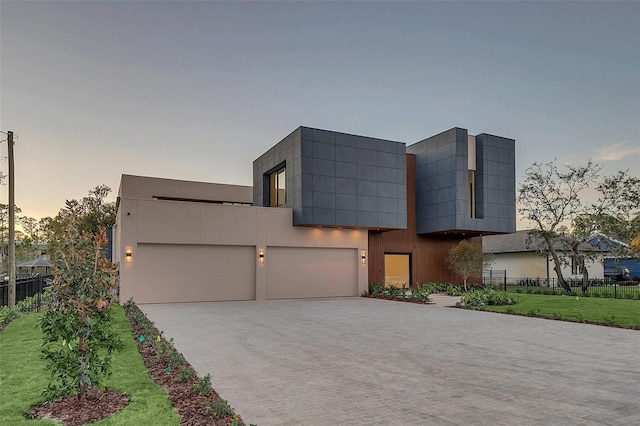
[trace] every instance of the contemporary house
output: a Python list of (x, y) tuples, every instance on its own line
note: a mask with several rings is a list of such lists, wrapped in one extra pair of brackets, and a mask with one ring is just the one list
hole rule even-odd
[[(556, 279), (557, 275), (554, 270), (553, 259), (540, 251), (544, 243), (529, 238), (529, 230), (520, 230), (514, 233), (503, 235), (491, 235), (482, 237), (483, 252), (493, 255), (495, 261), (491, 268), (496, 271), (506, 271), (507, 282), (511, 283), (525, 278)], [(604, 278), (603, 262), (608, 253), (608, 249), (596, 244), (584, 243), (580, 245), (581, 252), (588, 252), (594, 256), (584, 260), (584, 267), (588, 270), (589, 278)], [(577, 262), (565, 255), (570, 251), (569, 246), (558, 243), (555, 247), (558, 252), (562, 254), (565, 261), (562, 268), (562, 273), (565, 278), (582, 278), (582, 262)]]
[(515, 231), (515, 140), (486, 134), (469, 135), (466, 129), (455, 128), (408, 146), (404, 143), (300, 126), (253, 162), (253, 187), (123, 175), (119, 189), (116, 225), (114, 229), (114, 259), (120, 263), (122, 301), (132, 297), (140, 303), (179, 301), (245, 300), (317, 297), (358, 296), (374, 282), (396, 285), (456, 280), (443, 264), (449, 249), (463, 239)]

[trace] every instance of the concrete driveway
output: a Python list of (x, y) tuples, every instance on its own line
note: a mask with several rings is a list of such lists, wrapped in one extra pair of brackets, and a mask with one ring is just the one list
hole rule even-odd
[(142, 309), (175, 344), (201, 375), (211, 374), (213, 386), (247, 422), (261, 425), (589, 425), (640, 425), (640, 332), (588, 325), (362, 298), (196, 303), (141, 305)]

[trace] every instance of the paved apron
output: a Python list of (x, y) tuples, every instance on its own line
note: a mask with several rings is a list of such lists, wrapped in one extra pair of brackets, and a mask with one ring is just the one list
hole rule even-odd
[(211, 374), (213, 386), (246, 421), (261, 426), (278, 425), (640, 425), (640, 331), (462, 310), (432, 305), (422, 305), (361, 298), (195, 303), (143, 305), (142, 309), (175, 344), (201, 375)]

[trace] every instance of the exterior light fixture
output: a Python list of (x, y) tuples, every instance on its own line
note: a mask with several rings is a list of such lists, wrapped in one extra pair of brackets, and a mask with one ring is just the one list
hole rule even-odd
[(366, 262), (366, 252), (367, 251), (363, 250), (361, 252), (361, 264), (365, 264)]
[(264, 250), (262, 249), (260, 249), (258, 253), (259, 262), (260, 264), (264, 264)]
[(127, 247), (125, 250), (125, 262), (128, 263), (132, 263), (132, 249), (131, 247)]

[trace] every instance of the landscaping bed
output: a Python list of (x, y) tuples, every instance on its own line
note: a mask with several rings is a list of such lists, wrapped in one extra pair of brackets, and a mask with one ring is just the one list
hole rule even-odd
[(430, 303), (428, 296), (433, 293), (444, 292), (451, 296), (462, 296), (461, 300), (456, 306), (460, 308), (478, 310), (524, 316), (583, 323), (620, 328), (640, 330), (640, 303), (636, 300), (593, 297), (585, 297), (581, 295), (561, 295), (517, 293), (498, 291), (476, 285), (469, 286), (470, 290), (465, 293), (460, 286), (438, 283), (429, 283), (414, 289), (391, 287), (387, 287), (377, 284), (372, 285), (371, 290), (364, 293), (364, 297), (424, 304)]
[(224, 400), (212, 389), (209, 375), (199, 379), (193, 368), (173, 346), (173, 340), (167, 341), (162, 334), (135, 304), (128, 301), (124, 306), (132, 327), (133, 335), (150, 377), (158, 385), (166, 390), (173, 406), (180, 415), (180, 425), (198, 425), (243, 426), (244, 422)]
[(225, 401), (221, 399), (211, 387), (210, 377), (199, 378), (187, 361), (173, 347), (134, 304), (126, 303), (126, 314), (121, 306), (114, 306), (114, 322), (124, 342), (124, 348), (113, 356), (113, 373), (105, 382), (106, 390), (94, 393), (84, 400), (79, 400), (75, 395), (44, 403), (41, 394), (47, 384), (47, 374), (40, 356), (42, 333), (38, 326), (38, 313), (25, 314), (0, 333), (0, 347), (3, 365), (0, 371), (0, 380), (3, 386), (3, 396), (0, 400), (0, 424), (22, 425), (49, 424), (54, 420), (67, 426), (77, 426), (89, 423), (127, 426), (133, 424), (176, 425), (213, 425), (236, 426), (244, 425), (241, 419)]
[[(94, 423), (97, 426), (104, 424), (122, 426), (152, 424), (156, 426), (174, 426), (179, 424), (180, 420), (176, 412), (172, 407), (165, 391), (152, 382), (143, 363), (131, 333), (131, 327), (121, 306), (114, 306), (113, 319), (117, 330), (124, 342), (123, 348), (114, 355), (112, 365), (112, 375), (105, 380), (104, 384), (107, 389), (126, 395), (129, 399), (129, 404), (122, 408), (109, 398), (101, 398), (105, 405), (96, 405), (96, 400), (87, 399), (88, 407), (82, 407), (76, 398), (63, 402), (56, 402), (64, 411), (61, 415), (54, 413), (54, 404), (49, 404), (47, 418), (59, 418), (63, 415), (73, 418), (81, 418), (83, 412), (90, 411), (101, 416), (117, 413)], [(0, 383), (2, 383), (2, 398), (0, 398), (0, 424), (16, 426), (41, 425), (54, 425), (51, 420), (29, 417), (32, 409), (44, 401), (42, 393), (47, 386), (50, 374), (45, 367), (45, 362), (41, 358), (43, 335), (38, 325), (41, 313), (24, 313), (0, 333), (0, 356), (2, 363), (0, 370)], [(68, 420), (63, 424), (73, 424)]]
[(130, 401), (130, 397), (126, 394), (111, 390), (104, 390), (106, 391), (94, 392), (81, 401), (75, 394), (55, 401), (42, 403), (36, 406), (31, 410), (30, 414), (31, 418), (50, 419), (59, 422), (66, 426), (81, 426), (110, 416), (120, 411), (128, 405)]

